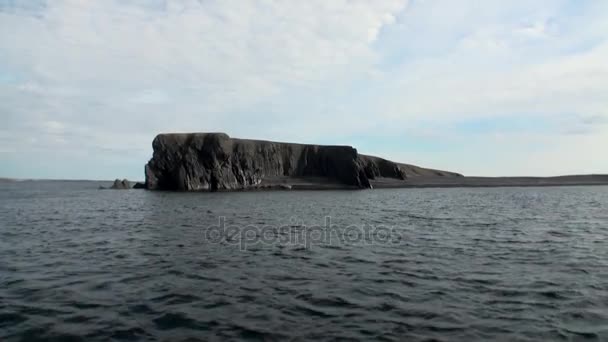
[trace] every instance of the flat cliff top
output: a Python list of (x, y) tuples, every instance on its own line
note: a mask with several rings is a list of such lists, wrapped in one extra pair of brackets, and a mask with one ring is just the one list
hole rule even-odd
[[(277, 145), (298, 147), (299, 148), (307, 146), (312, 147), (338, 148), (353, 149), (356, 151), (356, 148), (346, 145), (326, 145), (298, 143), (263, 140), (252, 139), (232, 138), (228, 134), (220, 132), (195, 132), (191, 133), (162, 133), (157, 135), (154, 141), (162, 141), (165, 143), (186, 143), (209, 138), (213, 138), (221, 140), (228, 144), (237, 145), (248, 150), (252, 149), (257, 145)], [(462, 177), (460, 173), (426, 168), (410, 164), (395, 162), (380, 157), (362, 154), (358, 154), (358, 158), (363, 162), (370, 161), (374, 163), (383, 162), (396, 164), (403, 170), (408, 177)]]
[(194, 132), (192, 133), (162, 133), (157, 135), (157, 139), (171, 140), (176, 141), (186, 141), (189, 139), (203, 139), (210, 136), (217, 137), (221, 139), (228, 139), (233, 142), (245, 145), (266, 144), (288, 145), (297, 146), (307, 146), (330, 147), (353, 147), (346, 145), (331, 145), (313, 144), (289, 142), (265, 140), (261, 139), (235, 138), (229, 136), (228, 134), (220, 132)]

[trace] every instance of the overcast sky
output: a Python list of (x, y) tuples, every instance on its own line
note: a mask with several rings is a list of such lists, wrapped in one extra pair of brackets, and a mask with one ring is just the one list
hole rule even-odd
[(143, 179), (143, 167), (151, 155), (151, 140), (159, 132), (222, 131), (232, 136), (295, 142), (353, 145), (361, 152), (409, 163), (461, 172), (468, 175), (553, 175), (579, 173), (608, 173), (608, 1), (563, 0), (337, 0), (275, 1), (217, 0), (0, 0), (0, 176), (26, 178)]

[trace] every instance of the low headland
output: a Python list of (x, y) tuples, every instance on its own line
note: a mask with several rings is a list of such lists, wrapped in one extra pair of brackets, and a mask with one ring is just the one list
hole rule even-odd
[(378, 157), (360, 154), (352, 146), (337, 146), (302, 144), (230, 138), (226, 133), (185, 133), (181, 134), (159, 134), (153, 141), (153, 157), (145, 167), (145, 188), (151, 190), (192, 191), (227, 191), (275, 189), (279, 190), (318, 189), (422, 188), (427, 187), (501, 187), (591, 185), (608, 185), (608, 175), (580, 175), (553, 177), (466, 177), (458, 173), (432, 169), (391, 161)]

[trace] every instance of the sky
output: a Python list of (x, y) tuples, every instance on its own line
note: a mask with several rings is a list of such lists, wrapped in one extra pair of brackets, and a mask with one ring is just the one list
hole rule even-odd
[(0, 0), (0, 178), (143, 179), (144, 166), (152, 154), (151, 142), (156, 134), (164, 132), (224, 132), (234, 137), (307, 143), (353, 145), (361, 153), (373, 154), (397, 161), (481, 176), (555, 175), (608, 172), (608, 38), (608, 1), (590, 0), (318, 0), (296, 1), (247, 0)]

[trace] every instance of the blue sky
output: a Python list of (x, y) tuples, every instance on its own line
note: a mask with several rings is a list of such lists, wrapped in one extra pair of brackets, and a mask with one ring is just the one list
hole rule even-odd
[(205, 0), (0, 0), (0, 176), (26, 178), (143, 179), (143, 166), (150, 157), (152, 139), (159, 132), (222, 131), (232, 136), (284, 141), (354, 145), (359, 151), (413, 164), (456, 171), (469, 175), (553, 175), (579, 173), (608, 173), (608, 163), (602, 148), (608, 145), (608, 1), (397, 0), (221, 1)]

